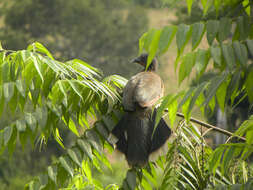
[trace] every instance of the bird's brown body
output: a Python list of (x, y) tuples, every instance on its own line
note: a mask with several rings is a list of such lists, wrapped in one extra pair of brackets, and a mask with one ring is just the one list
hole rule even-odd
[(163, 95), (164, 90), (164, 86), (160, 76), (155, 73), (151, 71), (146, 71), (148, 72), (141, 72), (131, 78), (126, 85), (123, 92), (123, 103), (124, 109), (130, 111), (134, 111), (136, 106), (136, 103), (140, 106), (144, 108), (147, 107), (152, 107)]
[[(130, 78), (123, 91), (123, 98), (122, 102), (125, 113), (119, 122), (115, 127), (112, 132), (113, 135), (117, 137), (117, 149), (125, 154), (128, 164), (132, 167), (137, 167), (143, 166), (148, 162), (150, 154), (162, 147), (171, 134), (171, 130), (163, 119), (161, 119), (152, 137), (155, 123), (156, 111), (152, 112), (152, 108), (155, 104), (163, 95), (164, 91), (164, 87), (163, 82), (159, 75), (155, 73), (157, 66), (157, 61), (153, 60), (147, 71), (141, 72)], [(146, 67), (148, 54), (143, 54), (138, 58), (133, 61), (139, 63)]]

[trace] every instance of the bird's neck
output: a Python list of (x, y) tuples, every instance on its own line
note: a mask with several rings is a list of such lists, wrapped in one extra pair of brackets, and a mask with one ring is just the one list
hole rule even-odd
[(151, 63), (148, 68), (147, 71), (156, 72), (158, 68), (158, 65), (154, 63)]

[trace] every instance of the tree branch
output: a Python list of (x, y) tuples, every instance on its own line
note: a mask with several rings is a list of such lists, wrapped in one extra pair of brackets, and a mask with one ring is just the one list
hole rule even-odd
[[(232, 133), (228, 131), (218, 127), (212, 125), (196, 119), (191, 117), (190, 120), (190, 121), (198, 124), (202, 126), (213, 130), (217, 132), (221, 133), (230, 137), (236, 137), (241, 140), (246, 141), (246, 139), (245, 138), (240, 136), (236, 136)], [(177, 112), (176, 116), (177, 115), (179, 117), (184, 118), (184, 115), (181, 113)], [(166, 112), (169, 110), (165, 110)]]

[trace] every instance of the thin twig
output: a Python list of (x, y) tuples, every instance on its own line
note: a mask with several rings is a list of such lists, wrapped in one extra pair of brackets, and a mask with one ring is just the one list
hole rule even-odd
[[(190, 121), (198, 124), (203, 126), (207, 128), (211, 128), (215, 131), (221, 133), (230, 137), (236, 137), (244, 141), (246, 141), (246, 139), (244, 137), (236, 136), (232, 133), (228, 131), (218, 127), (212, 125), (196, 119), (191, 117), (190, 120)], [(184, 118), (184, 115), (181, 113), (177, 112), (176, 116), (177, 115), (179, 117)]]

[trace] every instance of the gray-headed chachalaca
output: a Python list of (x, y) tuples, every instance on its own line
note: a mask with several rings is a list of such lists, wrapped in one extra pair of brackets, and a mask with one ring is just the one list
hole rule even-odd
[[(171, 130), (166, 123), (162, 117), (152, 137), (153, 130), (155, 124), (156, 110), (154, 110), (152, 114), (152, 108), (155, 104), (163, 95), (164, 89), (164, 85), (162, 80), (159, 75), (155, 73), (157, 69), (158, 63), (156, 59), (153, 59), (150, 65), (146, 71), (141, 72), (130, 78), (123, 91), (123, 106), (125, 113), (113, 130), (112, 133), (117, 139), (116, 143), (117, 149), (125, 155), (128, 163), (130, 167), (141, 167), (145, 165), (149, 160), (151, 153), (155, 152), (163, 146), (171, 134)], [(145, 67), (146, 67), (148, 56), (148, 54), (143, 54), (137, 58), (132, 61), (140, 64)]]

